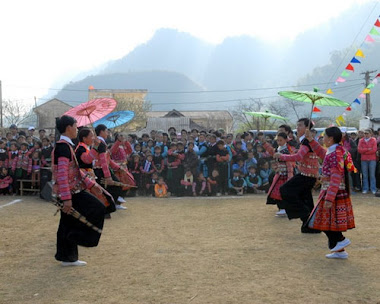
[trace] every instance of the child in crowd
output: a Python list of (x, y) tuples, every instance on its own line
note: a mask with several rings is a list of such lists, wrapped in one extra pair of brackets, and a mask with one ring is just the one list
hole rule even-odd
[(164, 179), (161, 175), (158, 179), (158, 181), (154, 186), (154, 196), (158, 198), (165, 198), (169, 196), (168, 189), (168, 188), (165, 182), (164, 183)]
[(229, 180), (229, 184), (230, 194), (239, 195), (239, 196), (243, 195), (244, 191), (246, 188), (246, 182), (242, 176), (241, 177), (242, 173), (238, 170), (235, 170), (234, 169), (232, 178)]
[(146, 157), (146, 160), (142, 163), (140, 168), (141, 174), (142, 185), (147, 185), (148, 183), (151, 179), (153, 172), (155, 172), (155, 170), (152, 163), (153, 158), (152, 154), (148, 154)]
[(249, 172), (248, 168), (252, 166), (257, 166), (257, 160), (254, 155), (254, 151), (252, 150), (248, 150), (247, 154), (247, 158), (244, 163), (244, 169), (247, 175)]
[(194, 178), (192, 173), (191, 170), (187, 169), (184, 176), (180, 183), (181, 184), (179, 189), (178, 196), (192, 196), (193, 194), (192, 189), (194, 181)]
[(6, 147), (6, 142), (1, 140), (0, 141), (0, 167), (4, 167), (8, 168), (8, 157), (9, 157), (7, 148)]
[(272, 170), (269, 165), (269, 161), (262, 159), (261, 162), (260, 168), (260, 172), (259, 174), (262, 179), (262, 185), (260, 188), (260, 190), (264, 190), (267, 194), (268, 193), (270, 186), (269, 178), (272, 172)]
[(32, 167), (31, 172), (32, 188), (38, 188), (40, 183), (40, 175), (41, 161), (40, 152), (36, 151), (34, 151), (32, 155), (31, 162)]
[(219, 180), (218, 182), (219, 188), (221, 192), (222, 193), (226, 195), (228, 191), (229, 167), (230, 156), (223, 140), (219, 140), (217, 143), (216, 158), (217, 163), (217, 167), (219, 174)]
[(12, 192), (12, 177), (9, 175), (8, 170), (6, 167), (1, 167), (0, 170), (0, 194), (6, 195), (7, 194), (11, 194)]
[(162, 173), (164, 169), (164, 158), (162, 155), (162, 150), (161, 146), (155, 146), (154, 149), (154, 153), (152, 161), (152, 163), (154, 170), (158, 173), (159, 177)]
[(262, 180), (260, 176), (256, 173), (256, 166), (252, 165), (248, 167), (248, 170), (249, 172), (245, 179), (247, 184), (247, 193), (253, 193), (257, 194), (261, 193), (265, 193), (265, 191), (259, 189), (262, 185)]
[(203, 174), (204, 173), (199, 173), (198, 176), (193, 184), (193, 189), (192, 187), (193, 195), (194, 196), (202, 196), (206, 194), (206, 183), (207, 185), (206, 179)]
[[(128, 169), (131, 174), (132, 174), (136, 184), (138, 186), (137, 190), (140, 195), (142, 195), (141, 190), (143, 187), (142, 188), (141, 177), (141, 168), (140, 155), (136, 153), (135, 153), (133, 154), (132, 155), (132, 161), (128, 162)], [(136, 195), (136, 188), (132, 188), (131, 190), (131, 194), (134, 195)]]
[(155, 196), (155, 186), (158, 182), (158, 180), (159, 176), (158, 176), (157, 172), (153, 172), (150, 176), (148, 180), (146, 181), (145, 186), (146, 192), (145, 190), (145, 195), (148, 196)]
[(220, 191), (218, 183), (219, 178), (219, 174), (218, 170), (214, 169), (211, 174), (212, 175), (207, 178), (207, 185), (208, 195), (213, 196), (218, 195), (216, 196), (221, 196)]
[(234, 164), (232, 166), (232, 170), (238, 170), (242, 172), (244, 176), (247, 174), (246, 168), (245, 166), (245, 162), (243, 158), (238, 158)]

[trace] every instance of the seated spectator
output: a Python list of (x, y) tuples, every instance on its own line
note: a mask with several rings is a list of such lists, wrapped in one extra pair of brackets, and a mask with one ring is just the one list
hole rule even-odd
[(258, 167), (257, 166), (257, 160), (254, 155), (254, 151), (250, 151), (250, 149), (247, 154), (247, 158), (244, 163), (244, 168), (247, 175), (249, 171), (248, 168), (252, 166)]
[(8, 170), (7, 168), (3, 167), (1, 168), (0, 169), (0, 194), (6, 195), (7, 194), (12, 194), (12, 183), (13, 181), (11, 176), (9, 175)]
[(260, 168), (260, 172), (259, 174), (262, 180), (262, 185), (260, 188), (260, 190), (264, 190), (267, 194), (270, 187), (270, 184), (269, 179), (273, 171), (270, 167), (268, 161), (262, 158)]
[(206, 179), (203, 175), (203, 173), (199, 173), (197, 177), (195, 182), (193, 182), (193, 196), (204, 196), (206, 193)]
[(232, 166), (232, 171), (237, 170), (241, 171), (244, 176), (248, 173), (247, 172), (245, 165), (245, 162), (243, 158), (239, 158), (238, 160), (237, 158), (236, 164), (235, 162)]
[(246, 182), (242, 176), (241, 177), (242, 173), (238, 170), (235, 170), (234, 169), (232, 178), (229, 181), (229, 190), (230, 194), (242, 196), (246, 187)]
[(171, 194), (167, 191), (168, 189), (168, 188), (165, 182), (164, 183), (164, 179), (161, 175), (158, 179), (158, 181), (154, 186), (154, 196), (160, 198), (165, 198), (169, 196)]
[(256, 194), (261, 193), (265, 193), (265, 191), (259, 189), (262, 185), (262, 180), (260, 176), (258, 175), (256, 171), (257, 171), (256, 166), (253, 165), (247, 168), (249, 172), (245, 179), (247, 184), (247, 193), (254, 193)]
[(153, 172), (150, 177), (146, 182), (145, 187), (145, 195), (148, 196), (155, 196), (155, 186), (158, 182), (158, 180), (159, 176), (158, 176), (157, 172)]
[(180, 183), (181, 183), (178, 193), (178, 196), (192, 196), (193, 194), (193, 189), (194, 178), (192, 173), (191, 170), (186, 170), (185, 174), (183, 178)]
[(219, 178), (219, 174), (218, 170), (214, 169), (211, 174), (212, 175), (207, 178), (207, 185), (208, 195), (211, 196), (216, 196), (214, 195), (221, 196), (220, 191), (218, 183)]

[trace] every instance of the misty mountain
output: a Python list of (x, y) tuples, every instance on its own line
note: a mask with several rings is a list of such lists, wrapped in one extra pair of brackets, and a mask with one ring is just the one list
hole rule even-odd
[[(310, 90), (317, 84), (331, 82), (331, 86), (354, 54), (357, 46), (363, 41), (365, 36), (370, 30), (372, 25), (364, 23), (373, 7), (373, 2), (362, 5), (356, 5), (341, 15), (314, 29), (308, 30), (299, 35), (294, 41), (290, 41), (286, 44), (264, 42), (254, 37), (244, 36), (226, 38), (223, 42), (217, 45), (212, 45), (190, 35), (173, 29), (159, 29), (152, 38), (118, 60), (110, 61), (99, 73), (68, 84), (55, 96), (65, 101), (87, 101), (87, 89), (90, 84), (99, 89), (147, 89), (151, 92), (146, 99), (152, 102), (153, 110), (169, 110), (175, 107), (177, 110), (192, 109), (229, 109), (242, 100), (265, 97), (268, 102), (276, 96), (280, 86), (282, 90), (298, 85), (307, 85), (299, 88)], [(376, 68), (380, 67), (375, 49), (369, 52), (360, 68), (372, 67)], [(336, 89), (346, 92), (342, 96), (349, 100), (356, 98), (355, 86), (344, 91), (345, 84)], [(159, 92), (182, 92), (186, 91), (204, 91), (200, 93), (156, 93)]]

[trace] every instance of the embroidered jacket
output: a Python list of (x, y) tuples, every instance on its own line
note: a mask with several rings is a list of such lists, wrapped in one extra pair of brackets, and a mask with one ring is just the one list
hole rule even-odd
[(313, 151), (307, 139), (304, 139), (301, 144), (299, 149), (296, 154), (288, 155), (282, 154), (279, 159), (282, 161), (292, 161), (292, 162), (296, 161), (298, 164), (298, 169), (301, 175), (317, 178), (319, 173), (319, 166), (318, 157)]
[(73, 194), (77, 193), (83, 190), (91, 188), (95, 183), (84, 173), (80, 169), (73, 149), (70, 143), (63, 139), (57, 142), (52, 154), (53, 158), (52, 166), (53, 172), (53, 184), (54, 182), (53, 190), (57, 197), (63, 201), (67, 200), (71, 200)]
[(126, 162), (130, 154), (132, 154), (132, 147), (130, 143), (126, 141), (124, 143), (118, 140), (111, 146), (110, 153), (112, 159), (118, 164), (122, 164)]
[(11, 176), (7, 175), (7, 176), (0, 175), (0, 189), (4, 189), (9, 187), (12, 183), (13, 180)]
[(342, 189), (346, 189), (345, 181), (344, 177), (345, 173), (344, 172), (345, 162), (344, 155), (348, 153), (347, 158), (349, 162), (351, 158), (349, 154), (342, 146), (337, 144), (332, 146), (327, 150), (320, 146), (317, 141), (314, 140), (310, 142), (311, 147), (320, 158), (323, 159), (322, 170), (322, 191), (326, 190), (325, 201), (334, 201), (338, 190)]
[[(277, 163), (277, 167), (275, 171), (280, 175), (287, 175), (288, 179), (292, 178), (295, 165), (295, 162), (287, 161), (283, 161), (279, 160)], [(286, 155), (290, 155), (293, 151), (290, 145), (286, 143), (286, 147), (282, 148), (280, 147), (276, 148), (276, 151), (282, 154)], [(263, 144), (264, 149), (272, 156), (274, 155), (275, 149), (267, 142)]]
[(120, 167), (117, 163), (112, 160), (106, 144), (103, 138), (102, 137), (98, 137), (101, 141), (98, 148), (98, 156), (95, 161), (94, 164), (94, 169), (96, 169), (101, 168), (103, 172), (104, 177), (107, 178), (111, 177), (111, 175), (110, 168), (115, 171), (119, 170), (121, 168)]

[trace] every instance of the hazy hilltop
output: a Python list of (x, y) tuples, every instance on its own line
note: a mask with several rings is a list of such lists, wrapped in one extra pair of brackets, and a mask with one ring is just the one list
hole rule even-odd
[[(81, 80), (69, 83), (57, 94), (57, 98), (70, 102), (79, 102), (87, 100), (87, 89), (91, 85), (98, 89), (146, 89), (151, 92), (147, 98), (152, 104), (154, 110), (168, 110), (175, 108), (179, 110), (192, 109), (230, 109), (241, 100), (264, 97), (269, 101), (277, 92), (281, 86), (309, 85), (301, 89), (312, 89), (315, 84), (331, 82), (331, 86), (353, 56), (358, 45), (364, 40), (365, 36), (371, 29), (375, 17), (368, 20), (361, 33), (359, 32), (373, 7), (373, 2), (362, 5), (356, 5), (341, 15), (314, 29), (308, 30), (298, 36), (295, 40), (285, 43), (268, 43), (253, 37), (243, 36), (226, 38), (222, 43), (215, 45), (205, 42), (189, 34), (172, 29), (159, 29), (152, 38), (118, 60), (111, 61), (93, 75), (89, 75)], [(368, 68), (375, 69), (380, 68), (377, 43), (364, 52), (368, 54), (352, 77), (364, 77), (359, 73)], [(360, 92), (359, 85), (344, 93), (346, 101), (354, 100)], [(186, 93), (189, 91), (218, 91), (220, 92)], [(353, 40), (358, 34), (358, 40)], [(268, 33), (269, 36), (277, 33)], [(238, 90), (230, 92), (225, 90)]]

